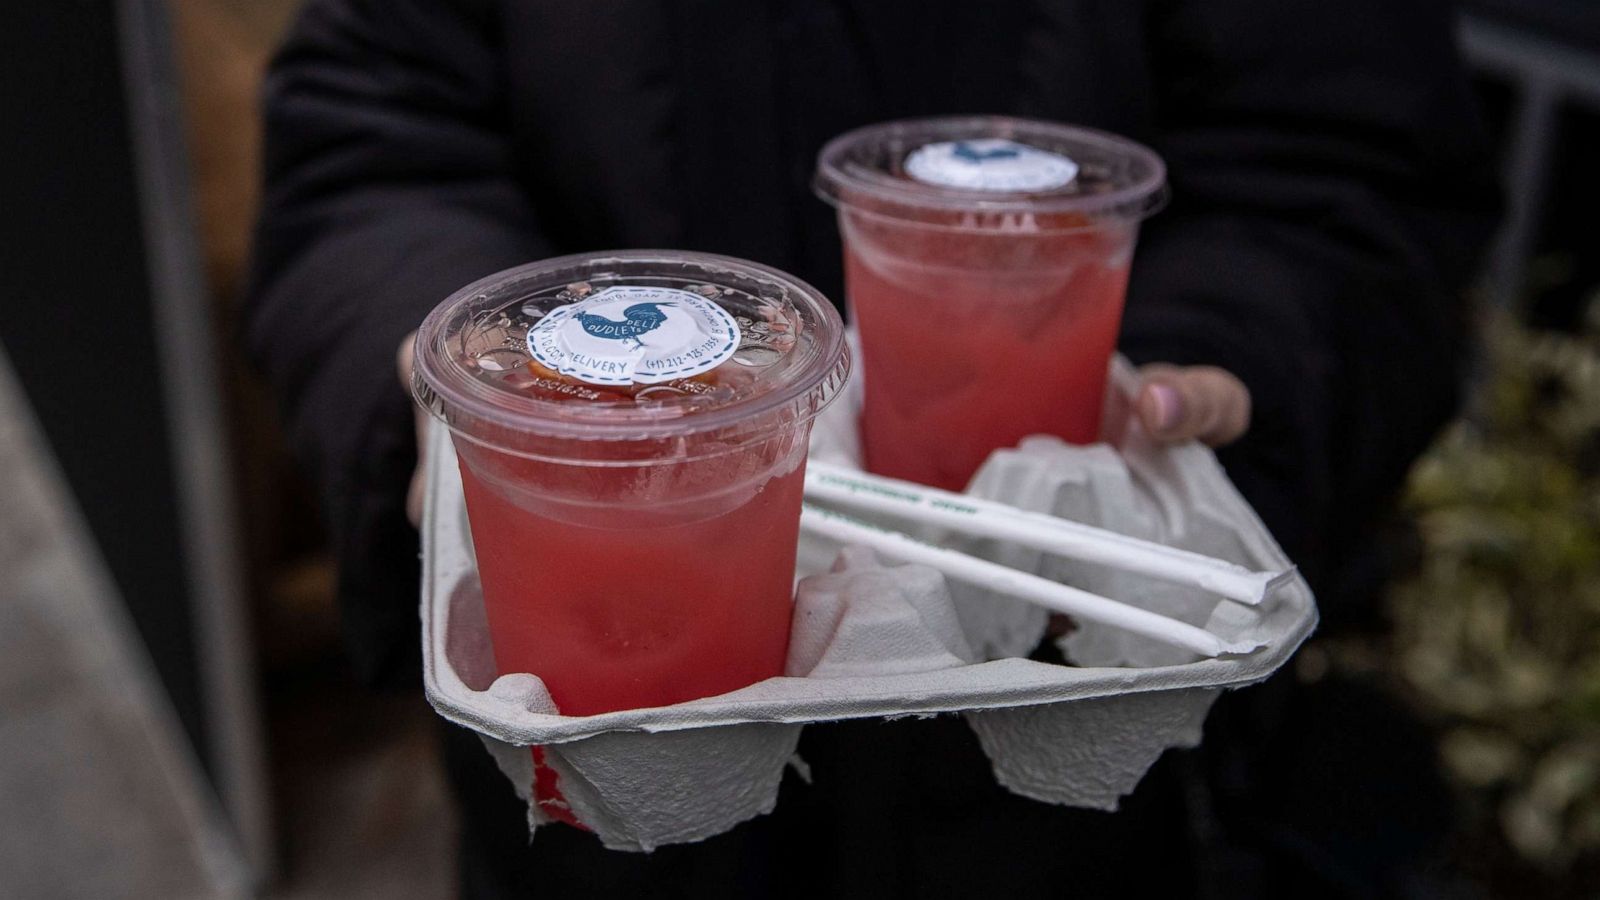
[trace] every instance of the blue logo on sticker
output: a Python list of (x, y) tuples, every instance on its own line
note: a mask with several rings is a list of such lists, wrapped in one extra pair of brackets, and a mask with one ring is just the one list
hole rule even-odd
[(602, 339), (629, 342), (635, 347), (643, 347), (641, 336), (657, 329), (666, 321), (666, 316), (661, 307), (668, 304), (649, 302), (632, 305), (623, 310), (624, 321), (620, 322), (592, 313), (578, 312), (575, 317), (587, 334)]
[(970, 138), (956, 141), (926, 144), (910, 153), (904, 161), (904, 169), (907, 175), (921, 182), (966, 190), (991, 191), (1024, 191), (1031, 192), (1053, 190), (1069, 184), (1077, 175), (1079, 166), (1066, 156), (1003, 138)]
[(659, 384), (709, 371), (732, 357), (740, 345), (741, 333), (734, 316), (707, 295), (681, 289), (638, 285), (615, 285), (563, 306), (551, 310), (530, 327), (527, 337), (528, 349), (541, 366), (588, 383), (609, 385)]
[(952, 151), (953, 156), (975, 164), (980, 164), (985, 161), (995, 159), (1012, 159), (1020, 156), (1020, 150), (1013, 146), (994, 147), (987, 149), (979, 149), (964, 140), (956, 143)]

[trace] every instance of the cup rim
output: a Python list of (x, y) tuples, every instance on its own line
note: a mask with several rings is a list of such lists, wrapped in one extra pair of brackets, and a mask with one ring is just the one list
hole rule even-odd
[[(902, 119), (857, 128), (833, 138), (820, 150), (812, 189), (824, 201), (841, 208), (860, 209), (864, 200), (887, 218), (913, 218), (931, 213), (1017, 214), (1077, 212), (1092, 215), (1112, 215), (1138, 220), (1157, 212), (1167, 200), (1165, 163), (1152, 149), (1132, 140), (1103, 130), (1019, 117), (985, 115)], [(901, 161), (909, 151), (933, 142), (978, 138), (1004, 138), (1047, 148), (1073, 148), (1125, 162), (1136, 174), (1109, 190), (1085, 193), (1077, 180), (1054, 190), (1035, 192), (990, 191), (942, 186), (897, 176), (854, 159), (862, 149), (892, 147)], [(936, 226), (960, 230), (977, 230), (983, 226), (947, 223)]]
[[(429, 313), (418, 332), (411, 389), (415, 402), (458, 434), (483, 445), (520, 455), (510, 438), (518, 434), (563, 441), (648, 441), (690, 436), (758, 422), (790, 408), (765, 430), (797, 426), (818, 414), (838, 394), (852, 366), (839, 313), (821, 292), (796, 277), (762, 264), (718, 254), (669, 250), (624, 250), (574, 254), (549, 258), (488, 275), (454, 292)], [(693, 272), (698, 280), (718, 284), (718, 273), (752, 279), (775, 287), (809, 319), (819, 336), (803, 350), (807, 357), (790, 364), (769, 389), (713, 408), (688, 409), (674, 404), (596, 405), (545, 400), (492, 387), (466, 371), (445, 349), (453, 319), (476, 304), (486, 309), (522, 291), (532, 291), (580, 280), (652, 276), (651, 267), (663, 269), (659, 278)]]

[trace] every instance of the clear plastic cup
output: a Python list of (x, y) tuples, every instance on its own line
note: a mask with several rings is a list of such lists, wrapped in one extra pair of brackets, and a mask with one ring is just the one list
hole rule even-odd
[(495, 659), (500, 673), (528, 672), (541, 676), (562, 714), (574, 715), (669, 704), (730, 691), (782, 673), (786, 658), (803, 475), (811, 421), (841, 387), (851, 367), (838, 314), (821, 294), (793, 277), (754, 263), (706, 254), (646, 251), (568, 256), (509, 270), (461, 289), (430, 314), (418, 334), (413, 389), (418, 402), (450, 427), (457, 450)]
[(861, 128), (832, 140), (820, 153), (814, 189), (837, 208), (845, 255), (847, 302), (860, 339), (864, 400), (861, 424), (867, 469), (876, 473), (960, 491), (989, 454), (1032, 434), (1051, 434), (1086, 444), (1098, 439), (1108, 362), (1115, 346), (1138, 225), (1165, 201), (1165, 166), (1154, 152), (1122, 137), (1083, 128), (1000, 116), (909, 120)]

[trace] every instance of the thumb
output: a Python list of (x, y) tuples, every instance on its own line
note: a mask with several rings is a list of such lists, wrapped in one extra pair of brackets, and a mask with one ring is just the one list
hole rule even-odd
[(1237, 377), (1220, 368), (1209, 366), (1180, 367), (1155, 364), (1141, 369), (1144, 380), (1135, 403), (1138, 415), (1147, 432), (1159, 440), (1170, 442), (1194, 439), (1213, 447), (1223, 446), (1236, 440), (1247, 431), (1250, 421), (1251, 407), (1249, 390)]

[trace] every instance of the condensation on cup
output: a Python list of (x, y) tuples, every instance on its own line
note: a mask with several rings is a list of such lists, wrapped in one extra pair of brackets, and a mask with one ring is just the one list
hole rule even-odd
[(818, 194), (837, 207), (844, 247), (847, 303), (860, 340), (864, 397), (861, 426), (867, 468), (876, 473), (960, 491), (991, 452), (1033, 434), (1051, 434), (1076, 443), (1093, 442), (1099, 434), (1108, 363), (1115, 346), (1139, 223), (1165, 202), (1165, 169), (1158, 155), (1137, 143), (1101, 131), (1001, 116), (903, 120), (859, 129), (832, 140), (820, 153), (815, 181)]

